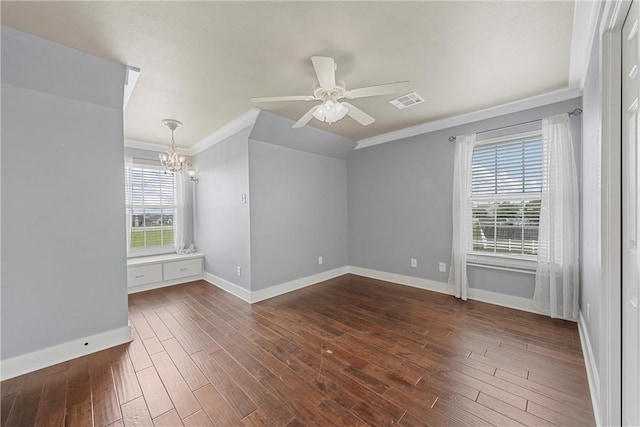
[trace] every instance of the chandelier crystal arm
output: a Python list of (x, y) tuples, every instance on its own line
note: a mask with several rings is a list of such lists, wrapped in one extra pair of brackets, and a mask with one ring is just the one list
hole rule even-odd
[(176, 120), (170, 119), (166, 119), (161, 122), (171, 130), (171, 146), (170, 150), (159, 154), (159, 159), (162, 166), (166, 171), (174, 173), (182, 170), (185, 166), (186, 160), (184, 156), (179, 154), (175, 146), (174, 133), (175, 129), (181, 126), (183, 124)]

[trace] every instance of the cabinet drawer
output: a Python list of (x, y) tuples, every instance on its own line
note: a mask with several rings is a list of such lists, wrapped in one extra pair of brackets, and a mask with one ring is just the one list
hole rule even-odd
[(132, 267), (128, 267), (127, 274), (127, 281), (128, 287), (133, 287), (162, 281), (162, 264), (154, 264), (152, 265), (148, 265)]
[(198, 275), (202, 275), (202, 259), (198, 258), (199, 259), (194, 259), (164, 263), (163, 265), (164, 275), (164, 280), (171, 280)]

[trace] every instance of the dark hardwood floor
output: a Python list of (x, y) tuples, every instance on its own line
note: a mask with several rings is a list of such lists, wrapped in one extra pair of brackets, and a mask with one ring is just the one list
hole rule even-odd
[(351, 275), (347, 275), (254, 305), (250, 305), (202, 281), (136, 294), (128, 297), (134, 342), (1, 382), (1, 426), (61, 425), (80, 426), (206, 426), (252, 426), (431, 425), (566, 426), (595, 424), (576, 324), (473, 301), (462, 302), (449, 296)]

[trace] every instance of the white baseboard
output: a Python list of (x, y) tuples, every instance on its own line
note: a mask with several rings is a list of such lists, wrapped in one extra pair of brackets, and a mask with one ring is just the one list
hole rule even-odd
[(598, 370), (586, 326), (585, 319), (581, 310), (579, 313), (578, 328), (582, 350), (584, 356), (587, 375), (596, 425), (600, 426), (602, 425), (600, 417), (600, 382)]
[(205, 277), (202, 275), (190, 276), (192, 277), (183, 278), (160, 282), (128, 288), (128, 294), (138, 293), (139, 292), (171, 286), (179, 284), (186, 283), (193, 281), (201, 280)]
[(253, 303), (261, 301), (303, 288), (314, 284), (340, 276), (348, 273), (348, 267), (344, 266), (336, 269), (330, 270), (273, 286), (263, 289), (255, 291), (251, 293), (251, 302)]
[(348, 271), (349, 273), (370, 278), (391, 282), (403, 285), (447, 294), (451, 294), (446, 283), (420, 278), (370, 269), (352, 266), (348, 266)]
[(346, 266), (287, 282), (252, 292), (237, 285), (207, 272), (204, 273), (204, 280), (217, 287), (249, 303), (255, 303), (306, 287), (332, 278), (347, 274), (348, 268)]
[(468, 291), (468, 298), (478, 301), (485, 302), (491, 304), (519, 310), (547, 316), (549, 316), (536, 308), (535, 308), (533, 299), (526, 298), (493, 292), (481, 289), (469, 288)]
[(130, 325), (60, 344), (15, 357), (0, 361), (0, 379), (4, 380), (60, 363), (89, 354), (131, 341), (132, 338)]
[[(206, 272), (204, 274), (204, 280), (236, 296), (249, 303), (253, 303), (281, 295), (323, 281), (349, 273), (362, 276), (417, 288), (451, 295), (447, 283), (421, 278), (359, 267), (353, 266), (346, 266), (298, 279), (264, 289), (252, 292), (232, 283)], [(535, 308), (532, 299), (514, 296), (473, 288), (469, 288), (467, 296), (471, 299), (491, 304), (539, 314), (547, 315)]]
[[(349, 273), (362, 276), (391, 282), (403, 285), (452, 295), (446, 283), (420, 278), (358, 267), (352, 266), (348, 266)], [(534, 313), (539, 314), (544, 314), (535, 308), (531, 299), (514, 296), (473, 288), (468, 288), (468, 298), (487, 303)]]
[(204, 280), (213, 285), (243, 300), (251, 304), (251, 293), (250, 291), (219, 277), (205, 271), (204, 274)]

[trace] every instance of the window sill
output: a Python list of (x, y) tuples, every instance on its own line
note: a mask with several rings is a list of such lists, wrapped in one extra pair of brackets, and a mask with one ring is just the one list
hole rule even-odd
[(146, 256), (142, 256), (134, 258), (130, 258), (127, 260), (127, 264), (129, 267), (134, 266), (140, 266), (150, 264), (155, 264), (165, 262), (175, 261), (179, 261), (198, 258), (203, 258), (204, 254), (197, 252), (186, 254), (178, 254), (172, 253), (160, 255)]
[(535, 274), (537, 262), (535, 258), (529, 258), (509, 256), (493, 255), (472, 253), (467, 255), (467, 265), (472, 266), (505, 270), (531, 274)]
[(129, 250), (127, 257), (129, 259), (159, 255), (175, 254), (175, 250), (173, 245), (167, 245), (163, 246), (159, 246), (148, 248), (143, 248), (133, 249)]

